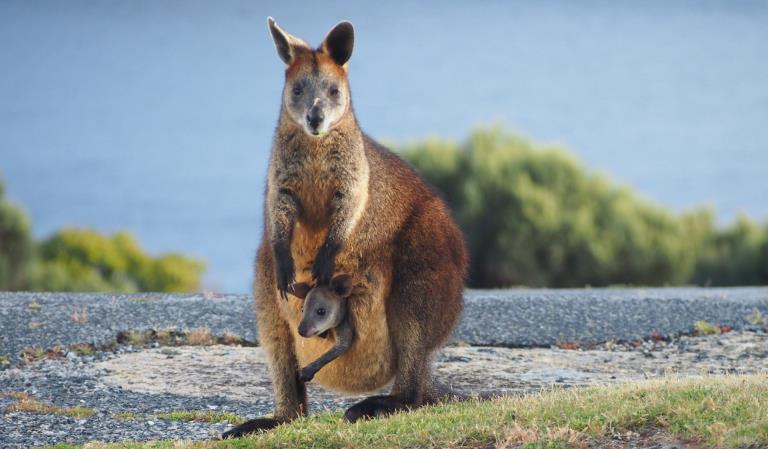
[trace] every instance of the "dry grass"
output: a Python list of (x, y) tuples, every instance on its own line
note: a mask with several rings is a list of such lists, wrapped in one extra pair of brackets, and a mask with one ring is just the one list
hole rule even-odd
[(87, 307), (83, 307), (82, 309), (74, 308), (71, 314), (71, 321), (77, 324), (83, 325), (89, 322), (89, 316), (88, 312)]
[(212, 335), (210, 329), (206, 328), (201, 328), (189, 331), (186, 335), (186, 344), (194, 346), (206, 346), (213, 345), (217, 343), (217, 338)]
[(55, 346), (52, 348), (45, 349), (38, 347), (27, 347), (22, 350), (20, 357), (25, 363), (30, 363), (46, 359), (56, 359), (65, 357), (65, 350), (59, 346)]
[(81, 407), (59, 407), (52, 405), (43, 403), (35, 399), (26, 393), (20, 392), (6, 394), (6, 395), (17, 399), (17, 402), (7, 407), (6, 412), (10, 413), (13, 412), (39, 413), (46, 414), (52, 414), (82, 418), (91, 416), (95, 413), (92, 409)]

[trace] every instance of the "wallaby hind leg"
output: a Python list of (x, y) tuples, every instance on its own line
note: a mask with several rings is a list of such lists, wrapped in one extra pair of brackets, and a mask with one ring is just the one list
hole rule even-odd
[(277, 301), (282, 301), (275, 286), (275, 276), (271, 256), (268, 249), (262, 245), (258, 254), (255, 286), (254, 291), (259, 329), (259, 341), (269, 360), (275, 397), (275, 411), (273, 417), (263, 417), (250, 420), (223, 433), (221, 438), (238, 437), (250, 433), (267, 430), (307, 414), (307, 398), (305, 385), (298, 377), (298, 364), (294, 350), (293, 336), (288, 325), (279, 314)]
[(432, 355), (449, 337), (457, 322), (462, 308), (463, 275), (466, 262), (460, 233), (447, 219), (443, 208), (426, 206), (418, 213), (414, 214), (411, 227), (402, 233), (395, 261), (390, 296), (387, 300), (387, 318), (390, 335), (397, 357), (397, 370), (390, 395), (370, 397), (351, 407), (344, 415), (348, 421), (379, 416), (406, 409), (415, 408), (442, 400), (444, 395), (433, 384), (431, 367)]

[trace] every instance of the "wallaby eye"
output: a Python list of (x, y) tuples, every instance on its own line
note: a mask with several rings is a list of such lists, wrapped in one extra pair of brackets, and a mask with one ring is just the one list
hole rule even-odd
[(329, 93), (332, 97), (334, 97), (338, 96), (339, 92), (339, 89), (336, 87), (331, 87)]
[(326, 312), (325, 308), (319, 308), (316, 310), (316, 314), (319, 316), (325, 316)]
[(302, 90), (301, 87), (297, 86), (294, 86), (292, 90), (292, 92), (294, 96), (298, 96), (302, 94)]

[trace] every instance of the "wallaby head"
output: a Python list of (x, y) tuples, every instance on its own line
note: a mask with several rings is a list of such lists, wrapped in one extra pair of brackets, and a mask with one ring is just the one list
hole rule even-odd
[(352, 53), (354, 38), (354, 30), (350, 22), (341, 22), (330, 31), (319, 48), (313, 49), (304, 41), (286, 32), (270, 17), (267, 22), (279, 56), (286, 65), (286, 78), (283, 93), (283, 109), (288, 118), (304, 130), (308, 135), (320, 137), (337, 125), (350, 110), (351, 101), (347, 75), (347, 63)]
[(312, 337), (323, 333), (338, 326), (344, 318), (346, 313), (346, 306), (345, 301), (352, 292), (352, 277), (347, 274), (334, 276), (329, 285), (318, 285), (313, 287), (306, 283), (296, 283), (291, 286), (292, 294), (298, 297), (304, 299), (303, 314), (298, 330), (299, 334), (304, 337)]

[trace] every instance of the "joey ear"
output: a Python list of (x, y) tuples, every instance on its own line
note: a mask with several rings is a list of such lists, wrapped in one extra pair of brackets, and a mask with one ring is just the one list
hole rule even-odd
[(341, 66), (345, 65), (351, 56), (354, 44), (354, 30), (351, 22), (343, 21), (336, 25), (326, 36), (320, 48), (320, 50), (332, 58), (335, 62)]
[(279, 56), (285, 64), (290, 64), (295, 57), (298, 49), (310, 50), (309, 45), (301, 39), (291, 35), (278, 26), (274, 19), (272, 17), (268, 17), (268, 27), (271, 34)]
[(344, 298), (348, 297), (352, 292), (353, 287), (352, 282), (352, 276), (348, 274), (342, 274), (334, 277), (331, 281), (331, 286), (334, 292), (341, 297)]
[(302, 299), (305, 299), (308, 293), (312, 287), (308, 283), (303, 282), (299, 283), (295, 283), (290, 286), (289, 291), (291, 294)]

